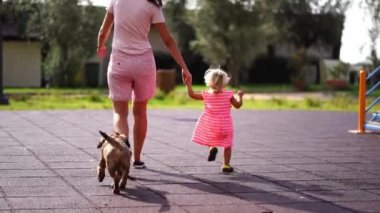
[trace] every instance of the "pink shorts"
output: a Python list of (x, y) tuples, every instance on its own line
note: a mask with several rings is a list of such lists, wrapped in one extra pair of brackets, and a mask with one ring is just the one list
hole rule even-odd
[(135, 55), (127, 54), (117, 50), (113, 50), (108, 67), (107, 77), (108, 77), (109, 99), (116, 101), (127, 101), (132, 98), (135, 101), (147, 101), (155, 95), (156, 89), (156, 69), (154, 57), (152, 51), (147, 51), (146, 53)]

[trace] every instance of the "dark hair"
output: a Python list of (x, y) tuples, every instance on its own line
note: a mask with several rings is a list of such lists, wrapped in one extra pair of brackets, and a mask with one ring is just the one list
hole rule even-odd
[(157, 6), (158, 7), (162, 7), (163, 3), (162, 4), (162, 0), (149, 0), (147, 1)]

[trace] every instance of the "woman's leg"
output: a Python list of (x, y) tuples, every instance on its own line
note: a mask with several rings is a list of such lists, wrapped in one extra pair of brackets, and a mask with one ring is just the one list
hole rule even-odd
[(134, 124), (133, 128), (134, 138), (134, 153), (133, 151), (135, 161), (141, 161), (141, 154), (147, 131), (147, 105), (148, 101), (134, 101), (133, 106)]
[(124, 134), (128, 137), (129, 128), (128, 127), (128, 101), (112, 101), (113, 103), (113, 127), (114, 131), (120, 133), (120, 134)]

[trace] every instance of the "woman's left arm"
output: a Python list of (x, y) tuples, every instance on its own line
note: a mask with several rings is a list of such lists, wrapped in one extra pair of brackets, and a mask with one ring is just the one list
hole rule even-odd
[(185, 76), (184, 82), (187, 81), (191, 81), (192, 77), (190, 72), (189, 71), (180, 51), (175, 40), (169, 31), (164, 21), (161, 23), (156, 23), (152, 25), (157, 29), (161, 38), (165, 45), (168, 49), (172, 56), (180, 67), (181, 67), (183, 75)]

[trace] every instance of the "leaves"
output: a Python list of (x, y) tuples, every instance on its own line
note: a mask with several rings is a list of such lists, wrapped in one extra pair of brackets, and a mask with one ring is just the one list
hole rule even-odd
[(6, 10), (5, 21), (10, 24), (15, 23), (18, 25), (25, 38), (31, 38), (40, 40), (42, 45), (43, 67), (44, 73), (55, 77), (55, 79), (59, 86), (71, 86), (75, 84), (75, 77), (80, 70), (81, 64), (89, 58), (94, 55), (96, 47), (96, 39), (99, 27), (104, 13), (104, 9), (91, 6), (83, 6), (79, 4), (79, 0), (51, 0), (47, 1), (41, 0), (13, 0), (6, 2), (5, 6)]

